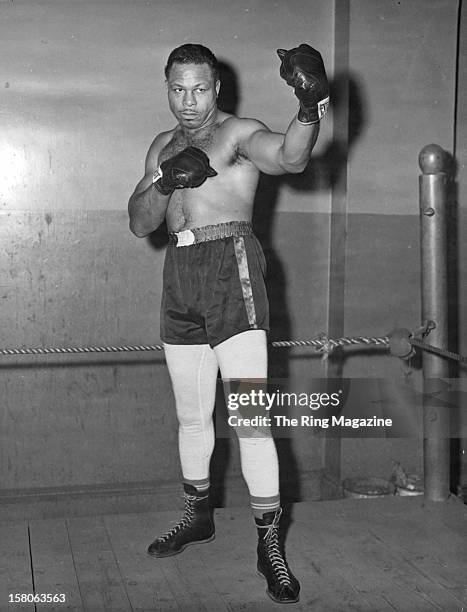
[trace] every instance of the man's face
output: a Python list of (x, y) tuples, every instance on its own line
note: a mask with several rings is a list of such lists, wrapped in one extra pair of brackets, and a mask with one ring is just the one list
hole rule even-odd
[(174, 63), (170, 70), (167, 81), (169, 107), (181, 126), (190, 129), (197, 129), (209, 124), (215, 117), (217, 106), (217, 95), (220, 85), (219, 81), (215, 82), (213, 76), (211, 68), (208, 64), (188, 64)]

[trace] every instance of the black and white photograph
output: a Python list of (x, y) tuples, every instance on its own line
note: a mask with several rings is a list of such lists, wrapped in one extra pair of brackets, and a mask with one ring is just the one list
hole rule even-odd
[(0, 0), (0, 503), (0, 612), (270, 612), (281, 609), (314, 612), (465, 612), (467, 602), (467, 7), (460, 0)]

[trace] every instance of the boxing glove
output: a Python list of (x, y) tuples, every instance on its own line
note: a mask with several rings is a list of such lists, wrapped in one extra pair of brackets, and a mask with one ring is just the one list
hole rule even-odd
[(281, 60), (280, 75), (288, 84), (294, 88), (294, 92), (300, 103), (298, 119), (301, 123), (308, 124), (316, 123), (326, 114), (329, 103), (329, 87), (324, 65), (321, 54), (308, 44), (301, 44), (300, 46), (289, 50), (278, 49), (277, 52)]
[(162, 195), (170, 195), (175, 189), (192, 188), (198, 187), (204, 183), (207, 178), (216, 176), (217, 172), (210, 166), (210, 162), (208, 157), (201, 149), (190, 146), (162, 163), (153, 176), (153, 185)]

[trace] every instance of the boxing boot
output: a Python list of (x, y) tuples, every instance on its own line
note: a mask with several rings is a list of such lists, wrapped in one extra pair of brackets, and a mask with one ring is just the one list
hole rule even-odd
[(148, 548), (148, 554), (157, 557), (165, 557), (175, 555), (182, 552), (188, 545), (208, 542), (213, 540), (215, 536), (215, 531), (209, 504), (209, 495), (208, 491), (198, 492), (196, 488), (188, 484), (184, 484), (184, 493), (185, 509), (184, 514), (180, 522), (167, 532), (153, 541)]
[(279, 523), (282, 512), (282, 508), (278, 508), (275, 512), (268, 512), (263, 514), (263, 519), (255, 518), (258, 534), (258, 540), (257, 553), (258, 557), (257, 566), (258, 573), (267, 580), (267, 593), (274, 602), (278, 603), (296, 603), (299, 599), (300, 586), (298, 581), (292, 573), (289, 568), (280, 549), (279, 540)]

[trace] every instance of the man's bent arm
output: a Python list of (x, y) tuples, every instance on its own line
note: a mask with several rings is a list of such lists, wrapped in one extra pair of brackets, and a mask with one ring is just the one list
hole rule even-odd
[(319, 134), (319, 122), (311, 124), (303, 124), (295, 117), (291, 122), (285, 134), (272, 133), (265, 125), (255, 121), (257, 129), (251, 133), (244, 146), (248, 157), (257, 167), (261, 171), (268, 174), (300, 173), (305, 169)]
[(160, 226), (164, 220), (170, 196), (165, 196), (159, 193), (152, 185), (152, 176), (151, 174), (149, 187), (140, 191), (142, 183), (141, 181), (130, 198), (128, 205), (128, 210), (130, 218), (130, 229), (137, 237), (145, 237)]
[(145, 165), (145, 174), (142, 180), (139, 182), (129, 200), (128, 207), (128, 211), (130, 219), (130, 229), (136, 236), (141, 237), (146, 236), (159, 227), (165, 218), (167, 207), (170, 199), (170, 195), (163, 195), (153, 186), (153, 177), (154, 171), (157, 167), (158, 158), (158, 154), (160, 147), (158, 142), (159, 138), (156, 138), (150, 148), (147, 155)]

